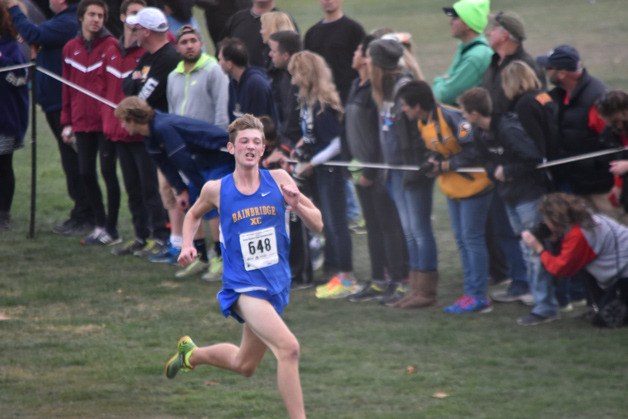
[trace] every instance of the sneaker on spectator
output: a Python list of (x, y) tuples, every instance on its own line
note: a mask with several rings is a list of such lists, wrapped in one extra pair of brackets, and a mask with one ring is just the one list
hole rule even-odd
[(216, 282), (221, 281), (222, 277), (223, 267), (223, 261), (221, 256), (215, 256), (210, 259), (209, 267), (207, 271), (201, 278), (203, 280), (207, 282)]
[(523, 326), (533, 326), (554, 321), (559, 319), (559, 315), (547, 316), (542, 316), (534, 313), (530, 313), (517, 319), (517, 324)]
[(486, 298), (478, 298), (470, 296), (464, 295), (453, 304), (444, 308), (444, 313), (457, 314), (462, 314), (474, 312), (485, 313), (491, 312), (493, 308), (490, 299)]
[(362, 218), (358, 220), (350, 223), (349, 225), (349, 229), (351, 233), (358, 235), (362, 235), (367, 234), (367, 230), (366, 227), (365, 222)]
[(179, 263), (177, 262), (181, 249), (181, 248), (173, 246), (169, 243), (162, 250), (159, 254), (153, 255), (148, 257), (148, 261), (155, 263), (167, 263), (172, 265), (176, 265)]
[(525, 305), (530, 307), (535, 305), (535, 303), (533, 295), (529, 293), (527, 293), (520, 296), (519, 301)]
[(514, 293), (511, 289), (507, 288), (507, 289), (496, 290), (491, 292), (490, 296), (493, 301), (502, 303), (517, 302), (522, 302), (526, 301), (530, 298), (532, 298), (531, 294), (527, 292), (523, 293)]
[(143, 249), (136, 251), (133, 253), (135, 256), (148, 258), (148, 257), (160, 254), (167, 246), (166, 242), (161, 240), (153, 239), (149, 239)]
[(377, 281), (372, 280), (367, 282), (363, 288), (359, 291), (347, 297), (348, 301), (353, 302), (362, 302), (374, 300), (378, 300), (382, 298), (387, 288), (383, 282)]
[(134, 239), (136, 240), (131, 240), (126, 242), (121, 246), (114, 248), (111, 252), (112, 255), (117, 256), (122, 256), (131, 255), (135, 252), (143, 249), (147, 245), (146, 241), (138, 239)]
[(175, 273), (175, 278), (181, 279), (193, 276), (199, 274), (206, 271), (209, 267), (209, 263), (204, 262), (197, 258), (197, 259), (188, 265), (184, 268), (179, 270)]
[(510, 286), (512, 282), (512, 278), (506, 277), (508, 278), (497, 278), (489, 277), (489, 286), (492, 287), (506, 287)]
[(571, 303), (574, 307), (583, 307), (587, 306), (587, 299), (585, 298), (578, 300), (572, 300)]
[(80, 243), (85, 246), (94, 245), (113, 245), (118, 244), (122, 241), (119, 236), (113, 238), (105, 229), (96, 227), (93, 232), (81, 240)]
[(559, 311), (563, 313), (573, 312), (572, 311), (574, 310), (572, 303), (570, 302), (571, 303), (566, 303), (566, 304), (559, 307)]
[(334, 275), (331, 279), (324, 284), (320, 285), (316, 287), (316, 293), (322, 292), (326, 292), (327, 290), (332, 288), (336, 286), (340, 283), (340, 278), (336, 275)]
[(360, 290), (360, 287), (354, 279), (348, 281), (344, 281), (340, 280), (332, 285), (326, 288), (321, 289), (316, 291), (316, 297), (320, 299), (341, 299), (349, 296), (350, 295), (354, 294)]
[(84, 235), (93, 230), (94, 228), (93, 224), (86, 222), (82, 222), (72, 218), (71, 218), (60, 224), (53, 226), (52, 231), (57, 234), (68, 236), (73, 235)]
[(390, 284), (384, 294), (379, 300), (379, 304), (391, 307), (405, 296), (408, 290), (406, 286), (403, 283), (397, 282)]

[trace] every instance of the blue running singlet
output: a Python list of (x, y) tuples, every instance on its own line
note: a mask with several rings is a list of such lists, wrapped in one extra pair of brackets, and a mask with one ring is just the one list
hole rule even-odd
[(220, 242), (223, 259), (223, 290), (235, 292), (268, 295), (275, 295), (289, 290), (291, 278), (289, 259), (290, 242), (289, 237), (289, 217), (281, 190), (268, 170), (260, 170), (260, 186), (256, 192), (250, 195), (243, 194), (236, 188), (232, 173), (221, 179), (220, 200)]

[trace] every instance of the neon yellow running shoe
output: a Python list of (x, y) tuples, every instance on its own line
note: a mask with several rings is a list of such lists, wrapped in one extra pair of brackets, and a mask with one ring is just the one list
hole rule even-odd
[(189, 336), (184, 336), (179, 339), (177, 346), (178, 352), (173, 355), (166, 363), (164, 369), (166, 375), (168, 379), (173, 379), (180, 370), (187, 372), (194, 368), (189, 363), (190, 356), (197, 348), (197, 347)]
[(332, 288), (340, 284), (341, 284), (341, 282), (340, 278), (336, 275), (334, 275), (327, 283), (320, 285), (316, 287), (316, 293), (327, 291), (327, 290)]

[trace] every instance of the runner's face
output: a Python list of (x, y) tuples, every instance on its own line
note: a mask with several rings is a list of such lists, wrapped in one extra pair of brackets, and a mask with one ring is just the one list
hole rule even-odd
[(241, 131), (238, 133), (234, 142), (230, 144), (229, 148), (232, 153), (233, 154), (237, 164), (244, 166), (257, 166), (264, 152), (265, 148), (263, 138), (263, 133), (256, 129), (247, 129)]

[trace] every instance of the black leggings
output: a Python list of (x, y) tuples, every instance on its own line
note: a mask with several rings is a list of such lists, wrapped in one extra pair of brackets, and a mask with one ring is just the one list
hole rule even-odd
[(13, 152), (8, 154), (0, 155), (0, 212), (10, 212), (12, 204), (15, 188), (15, 177), (13, 167)]
[[(114, 143), (105, 140), (102, 132), (76, 132), (78, 156), (79, 172), (85, 193), (94, 214), (96, 227), (105, 227), (109, 233), (117, 233), (117, 226), (121, 194), (116, 172), (116, 156)], [(105, 214), (102, 195), (96, 170), (96, 156), (100, 154), (101, 173), (103, 177), (107, 191), (107, 214)]]

